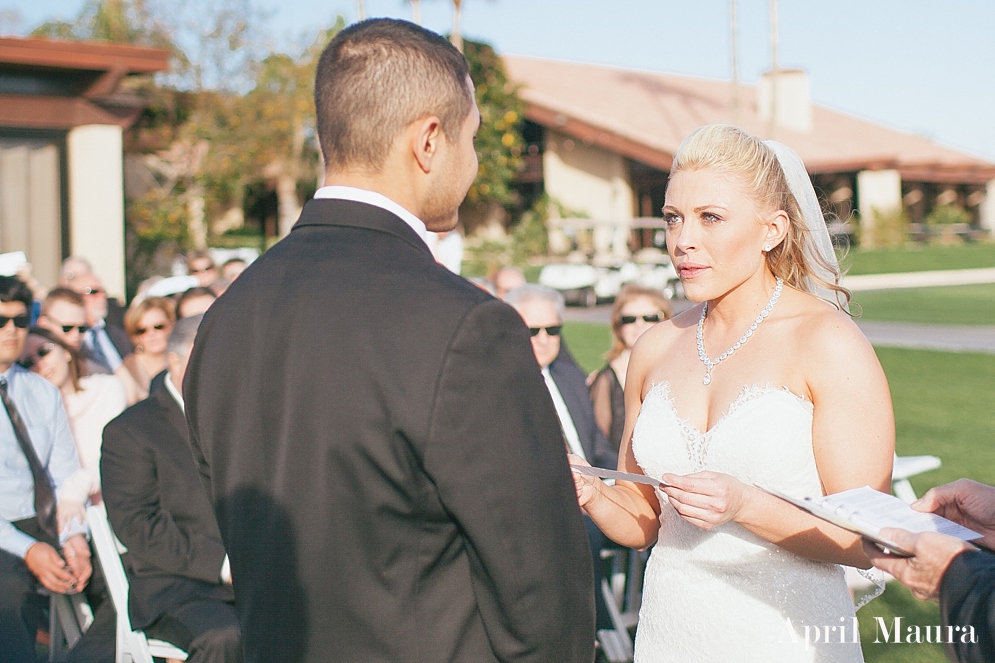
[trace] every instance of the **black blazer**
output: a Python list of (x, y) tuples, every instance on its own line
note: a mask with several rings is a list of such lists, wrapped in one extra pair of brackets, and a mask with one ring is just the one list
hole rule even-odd
[(195, 599), (233, 600), (232, 586), (219, 582), (225, 552), (214, 515), (188, 444), (186, 421), (180, 408), (168, 390), (160, 389), (147, 399), (134, 405), (108, 424), (104, 431), (101, 456), (102, 493), (112, 527), (128, 551), (123, 557), (130, 581), (129, 610), (134, 628), (145, 628), (167, 611)]
[(995, 555), (982, 551), (961, 553), (953, 560), (943, 576), (940, 589), (940, 605), (944, 637), (948, 633), (947, 626), (973, 626), (977, 643), (961, 642), (962, 631), (955, 631), (953, 641), (945, 644), (947, 655), (953, 661), (964, 663), (995, 663)]
[(588, 461), (593, 466), (615, 470), (618, 466), (618, 454), (596, 423), (585, 375), (569, 356), (562, 353), (549, 365), (549, 371), (567, 407)]
[(246, 661), (348, 661), (404, 663), (526, 661), (551, 662), (593, 661), (594, 619), (590, 555), (554, 409), (532, 352), (528, 333), (516, 311), (436, 263), (424, 242), (401, 219), (379, 208), (355, 201), (309, 201), (290, 235), (257, 260), (206, 313), (186, 373), (185, 390), (192, 445), (200, 454), (232, 565)]

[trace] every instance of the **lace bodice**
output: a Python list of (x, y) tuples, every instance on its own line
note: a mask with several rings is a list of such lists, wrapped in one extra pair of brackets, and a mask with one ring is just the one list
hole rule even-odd
[[(669, 383), (656, 383), (647, 394), (633, 433), (633, 451), (637, 461), (647, 475), (657, 476), (666, 472), (684, 474), (707, 470), (730, 474), (743, 482), (776, 489), (788, 495), (800, 497), (822, 495), (812, 447), (812, 403), (788, 390), (762, 386), (746, 386), (723, 416), (704, 433), (677, 414), (669, 389)], [(660, 432), (676, 430), (680, 439), (668, 439), (661, 445)]]
[[(682, 519), (658, 490), (661, 501), (660, 534), (648, 564), (636, 646), (636, 662), (678, 661), (849, 662), (862, 661), (860, 646), (850, 643), (854, 612), (840, 567), (804, 559), (752, 534), (735, 523), (727, 523), (707, 532)], [(677, 415), (667, 382), (653, 385), (645, 398), (631, 438), (633, 454), (646, 475), (658, 477), (665, 473), (686, 474), (707, 470), (729, 474), (742, 481), (798, 497), (822, 495), (812, 444), (813, 404), (788, 390), (764, 386), (747, 386), (710, 430), (702, 432)], [(805, 645), (804, 626), (845, 627), (847, 644)]]

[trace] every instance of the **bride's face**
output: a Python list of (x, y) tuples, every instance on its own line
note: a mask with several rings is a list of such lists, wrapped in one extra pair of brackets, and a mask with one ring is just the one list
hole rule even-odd
[(667, 245), (674, 265), (681, 279), (687, 298), (693, 301), (711, 300), (723, 296), (766, 268), (763, 248), (770, 229), (762, 219), (762, 210), (742, 179), (737, 175), (707, 170), (692, 170), (675, 173), (670, 180), (663, 209), (666, 225)]

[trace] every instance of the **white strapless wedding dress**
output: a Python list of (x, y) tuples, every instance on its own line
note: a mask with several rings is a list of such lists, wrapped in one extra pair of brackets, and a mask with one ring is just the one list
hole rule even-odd
[[(691, 662), (819, 663), (863, 661), (859, 643), (854, 643), (854, 610), (840, 566), (807, 560), (760, 538), (735, 523), (727, 523), (707, 532), (683, 520), (658, 490), (661, 499), (660, 534), (647, 565), (635, 649), (636, 663)], [(822, 495), (812, 445), (812, 404), (784, 388), (747, 387), (718, 422), (704, 434), (677, 416), (667, 383), (654, 384), (644, 400), (632, 437), (633, 454), (646, 475), (659, 478), (664, 473), (686, 474), (706, 470), (730, 474), (739, 480), (798, 497)], [(810, 627), (807, 644), (805, 626)], [(831, 642), (823, 643), (828, 632)]]

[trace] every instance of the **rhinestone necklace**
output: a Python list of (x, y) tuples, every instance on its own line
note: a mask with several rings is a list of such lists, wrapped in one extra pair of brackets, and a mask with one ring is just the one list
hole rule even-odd
[(758, 327), (769, 315), (780, 297), (783, 287), (783, 279), (776, 277), (776, 286), (770, 299), (767, 304), (743, 336), (731, 347), (714, 360), (709, 359), (704, 348), (703, 339), (703, 324), (706, 317), (708, 307), (707, 301), (703, 307), (696, 333), (698, 356), (706, 368), (706, 373), (703, 379), (703, 385), (709, 385), (711, 381), (711, 370), (722, 361), (726, 359), (748, 341)]

